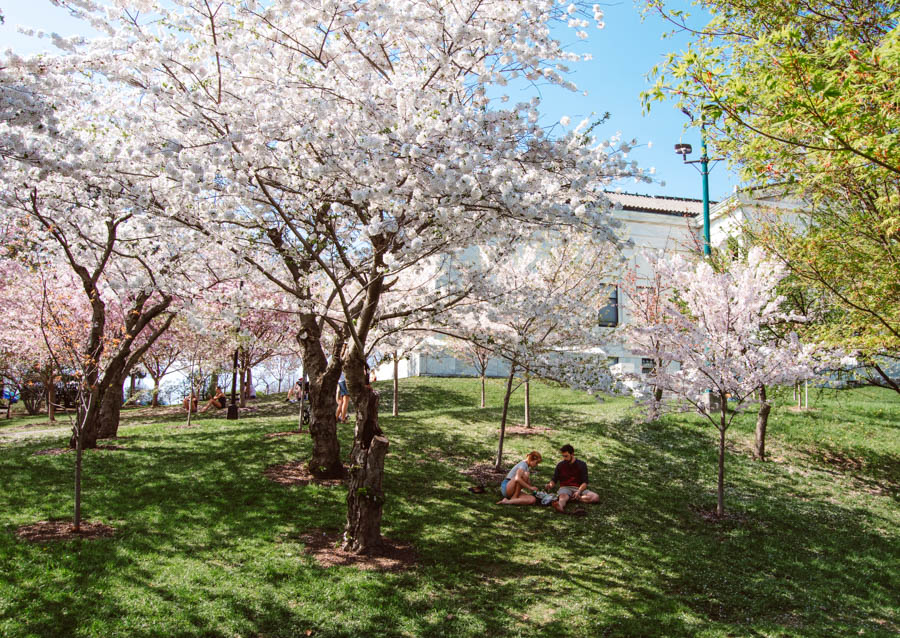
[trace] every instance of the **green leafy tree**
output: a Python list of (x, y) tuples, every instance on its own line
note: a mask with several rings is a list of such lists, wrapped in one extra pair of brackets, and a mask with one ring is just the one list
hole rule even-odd
[(646, 109), (662, 99), (674, 99), (680, 107), (702, 115), (711, 146), (729, 158), (748, 186), (775, 188), (777, 197), (796, 197), (804, 203), (803, 224), (777, 215), (764, 216), (748, 230), (752, 238), (784, 261), (798, 281), (809, 285), (830, 309), (811, 330), (824, 343), (856, 352), (870, 367), (873, 382), (900, 391), (900, 386), (885, 370), (884, 361), (900, 354), (900, 95), (895, 88), (900, 84), (900, 1), (838, 0), (701, 0), (696, 3), (711, 19), (698, 29), (689, 13), (668, 8), (662, 0), (647, 0), (645, 9), (657, 12), (691, 35), (687, 49), (670, 55), (650, 72), (655, 85), (642, 95)]

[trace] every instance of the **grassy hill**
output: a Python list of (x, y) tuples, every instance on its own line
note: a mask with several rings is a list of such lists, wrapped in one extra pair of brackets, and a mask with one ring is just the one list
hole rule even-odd
[[(900, 629), (900, 398), (870, 389), (811, 392), (811, 412), (797, 413), (780, 404), (770, 417), (769, 464), (751, 461), (752, 415), (742, 416), (729, 433), (725, 521), (709, 519), (715, 503), (716, 431), (693, 415), (673, 415), (658, 423), (642, 424), (625, 398), (599, 403), (584, 394), (537, 384), (532, 391), (534, 425), (551, 429), (507, 438), (507, 466), (535, 448), (545, 455), (537, 480), (549, 479), (560, 444), (571, 443), (590, 468), (591, 487), (602, 497), (585, 518), (560, 516), (545, 508), (506, 508), (494, 505), (499, 493), (471, 494), (466, 469), (489, 462), (496, 453), (502, 381), (490, 382), (487, 409), (478, 408), (478, 381), (466, 379), (411, 379), (401, 382), (401, 416), (390, 418), (390, 383), (383, 383), (382, 426), (392, 444), (386, 463), (383, 535), (415, 546), (419, 561), (413, 569), (399, 572), (362, 571), (349, 567), (322, 568), (306, 552), (305, 534), (340, 530), (345, 515), (345, 486), (282, 486), (264, 477), (266, 468), (309, 456), (307, 436), (265, 436), (296, 427), (296, 411), (279, 396), (262, 399), (236, 422), (202, 414), (188, 430), (176, 408), (126, 410), (116, 449), (85, 452), (84, 518), (114, 526), (113, 538), (46, 543), (28, 543), (15, 534), (20, 525), (71, 516), (74, 455), (34, 454), (66, 443), (66, 425), (31, 416), (0, 423), (0, 636), (229, 636), (278, 638), (292, 636), (896, 636)], [(347, 454), (353, 425), (339, 425), (343, 452)], [(514, 399), (512, 422), (522, 423), (521, 391)]]

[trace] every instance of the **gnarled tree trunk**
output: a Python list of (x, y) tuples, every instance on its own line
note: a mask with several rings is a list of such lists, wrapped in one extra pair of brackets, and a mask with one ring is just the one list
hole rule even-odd
[(308, 375), (310, 410), (310, 434), (313, 448), (311, 457), (308, 463), (308, 471), (318, 478), (340, 478), (345, 476), (345, 469), (340, 458), (340, 444), (337, 437), (336, 402), (336, 392), (341, 370), (341, 363), (338, 355), (343, 345), (343, 340), (336, 340), (330, 361), (326, 359), (320, 340), (321, 333), (314, 317), (309, 314), (300, 318), (303, 328), (297, 339), (302, 349), (303, 368)]
[(385, 498), (382, 486), (384, 469), (384, 461), (389, 445), (378, 424), (379, 395), (366, 386), (357, 396), (357, 422), (353, 448), (351, 452), (350, 478), (347, 500), (347, 519), (344, 534), (343, 550), (357, 553), (365, 553), (379, 548), (382, 542), (380, 528)]
[(120, 376), (115, 376), (109, 385), (102, 395), (99, 416), (99, 427), (98, 438), (103, 439), (116, 437), (120, 419), (120, 415), (124, 397), (123, 392), (123, 385), (124, 379)]

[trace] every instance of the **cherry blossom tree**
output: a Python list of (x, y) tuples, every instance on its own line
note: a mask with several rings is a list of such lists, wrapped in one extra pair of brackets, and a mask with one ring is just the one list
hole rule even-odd
[(180, 364), (185, 347), (185, 337), (184, 330), (176, 319), (170, 326), (144, 353), (141, 359), (141, 364), (151, 378), (154, 384), (151, 394), (151, 407), (158, 407), (160, 383), (163, 377), (172, 372), (176, 372), (182, 369)]
[(674, 363), (668, 356), (668, 350), (662, 338), (667, 332), (663, 329), (651, 332), (641, 332), (636, 326), (668, 326), (674, 320), (666, 314), (666, 302), (675, 295), (671, 281), (665, 277), (659, 263), (664, 257), (664, 252), (645, 250), (636, 254), (631, 264), (624, 269), (619, 284), (625, 302), (628, 319), (618, 331), (621, 339), (625, 341), (632, 352), (652, 361), (649, 377), (642, 372), (627, 373), (619, 367), (613, 370), (616, 376), (634, 389), (640, 388), (638, 395), (639, 401), (645, 405), (647, 418), (653, 420), (659, 417), (664, 406), (662, 400), (664, 388), (651, 383), (658, 371), (666, 369)]
[[(458, 315), (455, 334), (505, 360), (509, 367), (502, 409), (496, 468), (502, 468), (504, 438), (510, 398), (513, 392), (530, 377), (544, 378), (591, 391), (609, 390), (611, 380), (606, 366), (605, 339), (597, 323), (597, 312), (608, 297), (609, 282), (615, 280), (620, 258), (616, 244), (596, 241), (590, 234), (568, 232), (564, 235), (546, 234), (513, 251), (506, 249), (482, 249), (481, 267), (487, 275), (479, 304), (465, 307)], [(523, 376), (517, 385), (515, 381), (517, 375)]]
[(763, 386), (793, 381), (811, 374), (810, 350), (801, 345), (795, 334), (788, 334), (779, 343), (773, 343), (765, 333), (767, 329), (795, 318), (782, 311), (783, 298), (776, 294), (776, 285), (784, 275), (784, 270), (766, 258), (761, 249), (750, 249), (747, 263), (735, 263), (726, 271), (718, 273), (708, 261), (691, 262), (681, 254), (656, 261), (657, 276), (671, 285), (671, 294), (657, 295), (654, 301), (658, 308), (657, 314), (635, 313), (633, 322), (625, 331), (629, 346), (637, 356), (658, 356), (661, 362), (676, 362), (656, 367), (645, 377), (648, 385), (669, 395), (675, 400), (674, 407), (699, 411), (719, 432), (717, 515), (724, 515), (725, 435), (735, 415), (750, 404), (754, 394)]
[[(115, 88), (54, 69), (52, 64), (44, 65), (39, 58), (24, 61), (12, 56), (0, 69), (0, 121), (4, 170), (0, 190), (3, 213), (29, 241), (30, 259), (48, 269), (63, 269), (71, 272), (90, 307), (90, 324), (82, 349), (86, 362), (84, 388), (93, 393), (84, 425), (86, 447), (94, 447), (99, 436), (115, 436), (125, 378), (148, 346), (168, 327), (173, 299), (173, 283), (183, 277), (179, 256), (196, 256), (188, 234), (181, 230), (178, 242), (169, 241), (173, 229), (147, 217), (148, 192), (135, 190), (133, 154), (140, 143), (127, 133), (129, 127), (109, 107), (116, 102)], [(114, 305), (119, 305), (120, 320), (116, 322)], [(147, 328), (154, 319), (158, 320), (153, 331)]]
[[(313, 454), (309, 467), (322, 476), (341, 472), (332, 396), (342, 366), (357, 407), (345, 547), (360, 552), (378, 545), (382, 503), (381, 476), (387, 441), (377, 423), (376, 401), (364, 381), (364, 354), (376, 323), (410, 309), (384, 313), (396, 274), (436, 254), (460, 255), (467, 247), (521, 234), (525, 228), (588, 228), (607, 240), (610, 220), (602, 191), (612, 178), (640, 175), (627, 157), (629, 145), (617, 139), (604, 143), (589, 133), (590, 121), (550, 136), (539, 124), (538, 98), (510, 105), (500, 88), (518, 77), (576, 88), (564, 78), (570, 64), (581, 59), (554, 39), (552, 25), (569, 26), (580, 37), (585, 36), (591, 9), (578, 1), (565, 6), (548, 0), (456, 0), (443, 4), (392, 0), (376, 3), (336, 0), (315, 4), (286, 0), (224, 0), (213, 5), (202, 0), (128, 1), (58, 0), (110, 36), (82, 47), (56, 65), (81, 73), (88, 70), (129, 96), (129, 133), (146, 145), (131, 157), (140, 167), (145, 206), (208, 236), (210, 242), (251, 263), (276, 288), (295, 299), (299, 341), (311, 382)], [(330, 362), (323, 344), (329, 332), (334, 334)]]
[(387, 362), (392, 363), (392, 416), (399, 416), (399, 362), (421, 347), (427, 337), (426, 333), (415, 331), (394, 331), (385, 324), (391, 323), (386, 321), (379, 324), (379, 329), (383, 330), (388, 327), (387, 334), (379, 335), (373, 340), (373, 350), (379, 354), (379, 358), (382, 363)]
[(486, 408), (485, 393), (486, 377), (487, 369), (493, 354), (491, 348), (481, 344), (487, 341), (485, 336), (473, 335), (472, 340), (452, 338), (446, 343), (446, 350), (456, 358), (467, 362), (474, 368), (480, 379), (481, 384), (480, 401), (480, 408)]

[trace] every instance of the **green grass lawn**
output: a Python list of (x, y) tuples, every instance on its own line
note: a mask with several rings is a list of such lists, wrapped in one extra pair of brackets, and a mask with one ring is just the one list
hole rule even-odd
[[(202, 414), (192, 429), (175, 429), (185, 418), (173, 412), (124, 411), (118, 450), (85, 453), (84, 518), (115, 526), (113, 539), (34, 544), (17, 539), (18, 526), (71, 515), (74, 455), (33, 455), (38, 450), (65, 444), (64, 422), (56, 433), (33, 434), (49, 427), (45, 418), (18, 418), (0, 425), (0, 636), (95, 636), (100, 637), (223, 636), (259, 637), (318, 636), (897, 636), (900, 625), (900, 396), (872, 390), (811, 392), (811, 412), (790, 413), (787, 392), (770, 418), (769, 463), (754, 463), (749, 454), (754, 418), (742, 414), (730, 432), (726, 474), (728, 519), (714, 523), (702, 515), (715, 504), (716, 431), (695, 416), (670, 415), (662, 423), (642, 424), (625, 398), (599, 403), (583, 394), (536, 384), (532, 391), (534, 423), (554, 430), (506, 439), (508, 466), (534, 448), (548, 457), (538, 469), (538, 481), (549, 479), (560, 445), (569, 442), (589, 465), (592, 487), (603, 499), (583, 518), (556, 515), (548, 509), (495, 507), (499, 493), (471, 494), (463, 470), (496, 454), (502, 381), (491, 381), (487, 409), (479, 409), (477, 380), (413, 379), (401, 382), (401, 417), (391, 418), (389, 382), (379, 383), (384, 395), (381, 424), (392, 444), (386, 463), (384, 535), (416, 546), (420, 564), (407, 572), (364, 572), (348, 567), (322, 568), (304, 553), (302, 535), (312, 529), (338, 530), (344, 521), (346, 487), (283, 487), (263, 477), (265, 467), (307, 457), (311, 444), (306, 436), (264, 437), (296, 426), (294, 407), (269, 397), (235, 423)], [(522, 422), (521, 390), (514, 399), (512, 421)], [(352, 425), (340, 426), (344, 454), (348, 452)]]

